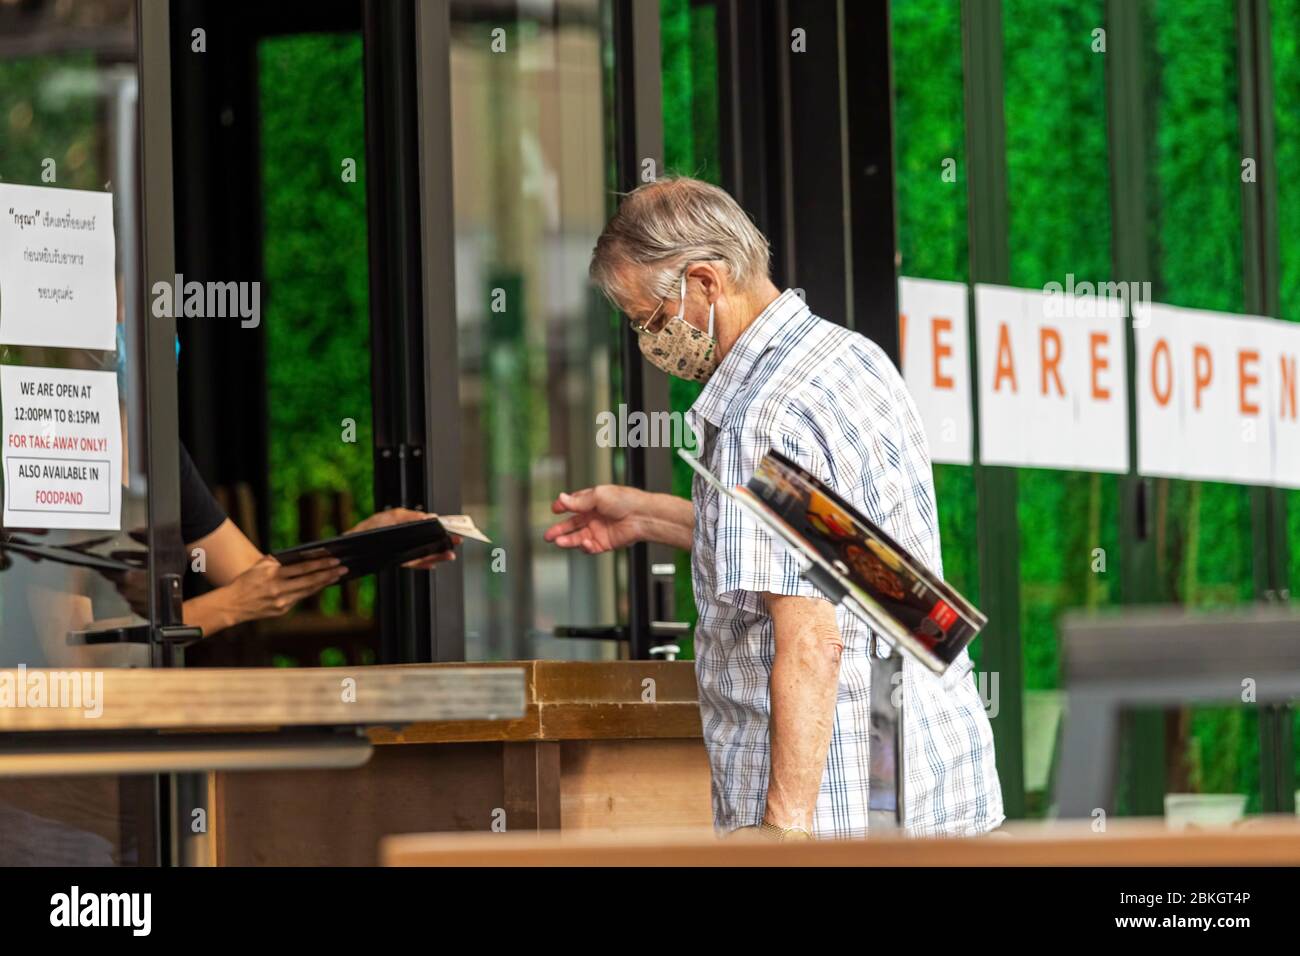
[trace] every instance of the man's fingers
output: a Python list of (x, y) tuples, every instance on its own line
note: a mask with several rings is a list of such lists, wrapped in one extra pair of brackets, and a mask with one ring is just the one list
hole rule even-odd
[(588, 488), (573, 492), (561, 492), (552, 506), (553, 513), (561, 514), (568, 512), (583, 512), (591, 510), (595, 506), (594, 497), (594, 489)]
[(603, 549), (585, 527), (571, 533), (562, 535), (553, 540), (558, 547), (567, 548), (581, 547), (588, 553), (599, 553)]
[(548, 528), (544, 533), (544, 541), (555, 541), (559, 537), (572, 534), (586, 527), (590, 517), (584, 514), (577, 514)]
[(560, 547), (565, 548), (571, 548), (579, 545), (583, 536), (580, 530), (570, 533), (557, 535), (552, 537), (548, 534), (548, 540)]

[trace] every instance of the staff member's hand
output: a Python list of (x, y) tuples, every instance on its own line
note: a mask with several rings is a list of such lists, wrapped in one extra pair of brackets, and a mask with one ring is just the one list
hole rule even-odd
[[(411, 509), (396, 507), (375, 513), (350, 529), (348, 534), (396, 525), (414, 521), (435, 519), (437, 515)], [(441, 562), (456, 560), (455, 550), (447, 550), (405, 562), (402, 566), (413, 569), (431, 569)], [(459, 546), (462, 540), (459, 536), (450, 535), (453, 547)]]
[(564, 548), (582, 548), (587, 554), (598, 554), (632, 545), (643, 539), (641, 506), (646, 493), (639, 489), (618, 485), (600, 485), (570, 493), (562, 492), (551, 506), (555, 514), (572, 513), (570, 517), (545, 530), (544, 539)]
[(224, 592), (225, 602), (236, 623), (282, 615), (298, 602), (335, 583), (348, 572), (337, 558), (326, 558), (283, 566), (271, 556), (264, 556), (220, 591)]

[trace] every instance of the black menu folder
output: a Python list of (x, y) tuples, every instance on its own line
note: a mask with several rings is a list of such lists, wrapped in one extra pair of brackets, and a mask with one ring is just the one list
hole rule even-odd
[(349, 571), (341, 580), (350, 580), (421, 557), (453, 549), (454, 544), (451, 535), (437, 518), (428, 518), (345, 535), (303, 544), (274, 553), (273, 557), (284, 566), (329, 557), (338, 558)]

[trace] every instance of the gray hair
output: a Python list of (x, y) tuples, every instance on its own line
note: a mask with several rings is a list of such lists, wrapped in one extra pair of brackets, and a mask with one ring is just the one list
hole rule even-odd
[(631, 289), (625, 287), (628, 266), (652, 270), (643, 287), (657, 299), (675, 295), (681, 273), (690, 263), (702, 261), (721, 262), (730, 280), (742, 289), (769, 275), (770, 251), (768, 242), (741, 207), (727, 192), (710, 184), (687, 177), (668, 177), (641, 186), (628, 193), (603, 231), (594, 248), (589, 271), (592, 281), (618, 306), (627, 303)]

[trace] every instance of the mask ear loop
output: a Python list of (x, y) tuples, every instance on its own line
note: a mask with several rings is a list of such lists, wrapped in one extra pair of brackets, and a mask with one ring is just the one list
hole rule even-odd
[[(678, 317), (684, 320), (685, 308), (685, 302), (687, 275), (683, 272), (681, 283), (681, 306)], [(707, 335), (711, 340), (714, 336), (714, 317), (715, 303), (710, 301), (709, 308), (709, 314)]]

